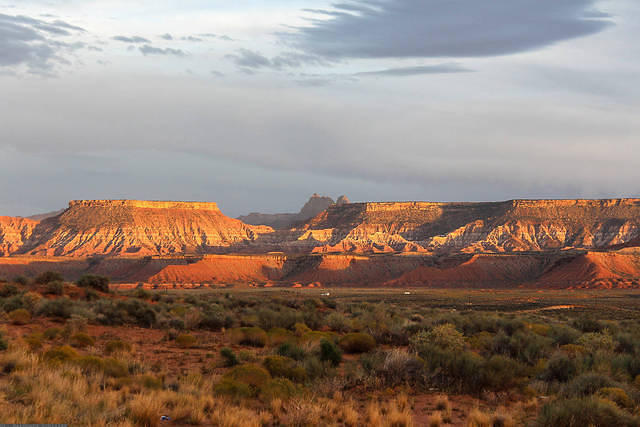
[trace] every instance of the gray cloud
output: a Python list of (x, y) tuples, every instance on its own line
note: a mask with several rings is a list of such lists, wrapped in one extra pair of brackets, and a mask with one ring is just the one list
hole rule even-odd
[(150, 45), (145, 45), (139, 48), (141, 53), (146, 56), (149, 55), (166, 55), (164, 56), (171, 55), (181, 57), (186, 56), (186, 54), (183, 50), (179, 49), (167, 48), (160, 48), (154, 47)]
[(183, 37), (180, 39), (184, 41), (197, 42), (201, 42), (203, 41), (201, 38), (192, 36), (188, 36), (187, 37)]
[(603, 19), (608, 15), (593, 9), (596, 0), (502, 0), (480, 1), (456, 0), (355, 0), (348, 3), (335, 3), (332, 10), (307, 10), (324, 15), (329, 19), (311, 19), (311, 25), (281, 36), (289, 43), (308, 53), (329, 58), (394, 58), (417, 57), (478, 57), (511, 54), (538, 48), (560, 41), (596, 33), (607, 27), (611, 23)]
[(437, 74), (454, 73), (469, 72), (474, 71), (463, 67), (459, 64), (455, 63), (445, 63), (443, 64), (423, 66), (401, 67), (374, 71), (370, 71), (354, 73), (353, 75), (357, 77), (366, 77), (370, 76), (374, 77), (379, 76), (391, 76), (395, 77), (410, 76), (429, 74)]
[(32, 73), (49, 74), (55, 63), (68, 63), (65, 59), (60, 56), (64, 50), (74, 50), (82, 46), (77, 43), (70, 44), (52, 39), (54, 37), (71, 35), (69, 30), (85, 32), (82, 28), (71, 25), (59, 20), (48, 22), (24, 16), (15, 16), (0, 14), (0, 67), (26, 65)]
[(159, 37), (165, 40), (169, 40), (170, 41), (174, 39), (172, 35), (168, 33), (164, 34)]
[(139, 36), (130, 36), (132, 37), (124, 36), (117, 36), (113, 37), (113, 41), (114, 40), (127, 43), (132, 43), (136, 44), (145, 43), (149, 43), (151, 42), (147, 39)]
[(284, 68), (297, 68), (306, 65), (328, 65), (327, 61), (314, 55), (295, 52), (285, 52), (271, 59), (256, 51), (242, 48), (237, 50), (236, 54), (232, 54), (226, 55), (226, 58), (234, 61), (236, 65), (245, 71), (252, 71), (265, 68), (269, 69), (280, 70)]

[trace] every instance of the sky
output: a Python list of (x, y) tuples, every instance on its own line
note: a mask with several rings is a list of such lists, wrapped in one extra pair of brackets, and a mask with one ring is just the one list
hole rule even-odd
[(0, 0), (0, 215), (28, 215), (60, 209), (71, 199), (130, 199), (214, 201), (231, 217), (253, 212), (296, 212), (313, 192), (336, 197), (344, 193), (353, 201), (487, 201), (520, 198), (597, 198), (640, 197), (640, 1), (631, 0), (199, 0)]

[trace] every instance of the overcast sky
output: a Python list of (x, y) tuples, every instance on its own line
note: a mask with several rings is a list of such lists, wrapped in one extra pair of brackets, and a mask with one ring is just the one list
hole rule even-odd
[(639, 197), (640, 189), (640, 1), (629, 0), (313, 0), (0, 0), (0, 215), (28, 215), (63, 208), (70, 199), (128, 198), (215, 201), (231, 217), (250, 212), (297, 211), (313, 191), (333, 197), (346, 193), (354, 201), (411, 200), (454, 201), (505, 200), (515, 198)]

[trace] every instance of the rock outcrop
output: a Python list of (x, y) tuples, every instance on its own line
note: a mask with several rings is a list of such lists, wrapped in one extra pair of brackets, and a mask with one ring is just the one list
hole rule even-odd
[(17, 217), (0, 217), (0, 256), (7, 256), (20, 250), (32, 234), (39, 222), (30, 219)]
[(333, 198), (321, 196), (315, 192), (298, 213), (265, 214), (263, 213), (252, 213), (248, 215), (238, 217), (238, 219), (248, 224), (255, 225), (264, 225), (281, 230), (288, 229), (298, 224), (308, 220), (319, 214), (330, 206), (334, 204)]

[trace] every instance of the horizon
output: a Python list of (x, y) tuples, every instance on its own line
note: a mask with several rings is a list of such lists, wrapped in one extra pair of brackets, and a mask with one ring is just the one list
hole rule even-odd
[(640, 197), (640, 168), (635, 154), (639, 132), (640, 89), (636, 84), (640, 61), (633, 48), (640, 34), (640, 4), (632, 0), (511, 1), (477, 2), (466, 1), (354, 0), (344, 3), (329, 0), (259, 1), (144, 0), (139, 2), (84, 0), (0, 0), (0, 88), (6, 100), (0, 108), (2, 136), (0, 147), (0, 204), (5, 214), (27, 216), (60, 209), (60, 201), (101, 197), (108, 199), (214, 200), (232, 217), (254, 212), (295, 212), (311, 192), (349, 195), (356, 200), (435, 200), (590, 199)]

